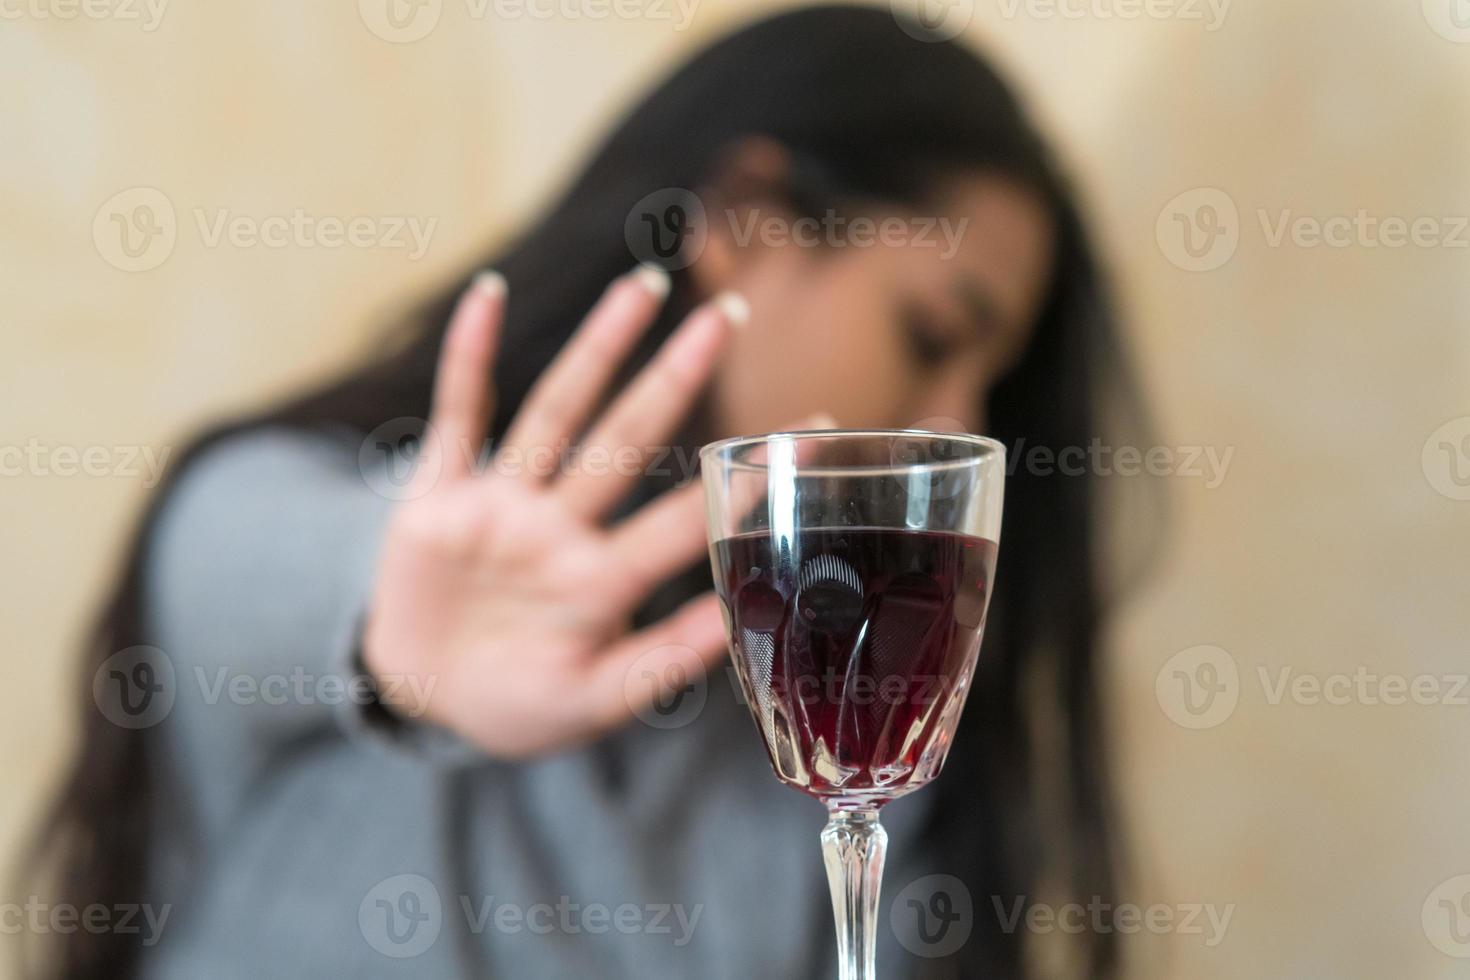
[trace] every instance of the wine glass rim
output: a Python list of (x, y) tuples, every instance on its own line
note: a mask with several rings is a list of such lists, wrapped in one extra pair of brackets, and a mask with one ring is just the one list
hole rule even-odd
[[(920, 429), (841, 428), (837, 429), (794, 430), (730, 437), (706, 444), (699, 452), (702, 461), (711, 460), (717, 455), (741, 448), (779, 440), (810, 440), (822, 438), (861, 437), (875, 438), (912, 437), (937, 442), (955, 442), (985, 450), (972, 458), (903, 464), (875, 464), (798, 466), (798, 470), (811, 475), (826, 473), (871, 473), (925, 469), (931, 470), (972, 466), (994, 456), (1004, 460), (1006, 452), (1004, 444), (990, 437), (961, 432), (947, 432)], [(766, 463), (726, 458), (721, 464), (732, 469), (767, 470)]]

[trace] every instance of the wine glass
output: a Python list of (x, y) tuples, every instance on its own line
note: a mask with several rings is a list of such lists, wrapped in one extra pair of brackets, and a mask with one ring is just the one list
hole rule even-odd
[(971, 681), (991, 591), (1002, 511), (1005, 449), (983, 436), (910, 430), (822, 430), (741, 437), (709, 444), (701, 453), (712, 566), (741, 687), (778, 779), (827, 805), (830, 819), (821, 836), (836, 920), (841, 980), (873, 980), (876, 916), (887, 837), (877, 817), (879, 807), (932, 781), (943, 765)]

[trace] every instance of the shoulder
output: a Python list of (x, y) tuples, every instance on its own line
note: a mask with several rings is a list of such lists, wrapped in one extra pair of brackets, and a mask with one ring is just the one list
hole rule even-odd
[(254, 556), (273, 563), (298, 558), (318, 563), (332, 561), (332, 551), (350, 546), (382, 524), (392, 504), (373, 483), (374, 471), (359, 464), (360, 437), (347, 432), (303, 431), (265, 426), (224, 436), (189, 455), (166, 489), (147, 534), (148, 566), (174, 583), (195, 573), (217, 574), (222, 565), (248, 561)]
[(333, 432), (300, 430), (275, 426), (248, 429), (221, 437), (193, 453), (183, 463), (163, 503), (167, 509), (200, 498), (243, 498), (264, 494), (268, 496), (321, 484), (341, 484), (355, 482), (366, 489), (366, 483), (356, 464), (359, 444), (348, 431)]

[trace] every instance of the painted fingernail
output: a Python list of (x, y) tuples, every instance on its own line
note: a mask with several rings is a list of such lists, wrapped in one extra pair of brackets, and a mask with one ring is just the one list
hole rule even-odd
[(742, 328), (748, 324), (751, 313), (749, 304), (743, 295), (734, 291), (726, 291), (718, 296), (714, 301), (716, 306), (734, 328)]
[(658, 300), (663, 300), (669, 293), (671, 284), (668, 272), (664, 268), (653, 263), (642, 263), (634, 272), (634, 277), (639, 284)]
[(499, 271), (487, 270), (479, 273), (474, 277), (473, 286), (490, 298), (499, 299), (505, 296), (508, 290), (507, 280)]

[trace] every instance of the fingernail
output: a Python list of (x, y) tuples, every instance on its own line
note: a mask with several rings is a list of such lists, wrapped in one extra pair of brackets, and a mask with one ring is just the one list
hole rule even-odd
[(652, 263), (643, 263), (638, 266), (634, 273), (634, 277), (655, 299), (662, 300), (669, 294), (671, 284), (668, 272), (659, 265)]
[(749, 304), (743, 295), (734, 291), (726, 291), (718, 296), (714, 302), (717, 307), (733, 327), (742, 328), (748, 324), (751, 313)]
[(804, 427), (809, 430), (821, 430), (834, 429), (838, 428), (838, 423), (835, 417), (828, 413), (823, 412), (811, 416), (804, 422)]
[(494, 270), (487, 270), (479, 273), (474, 277), (473, 286), (490, 298), (497, 299), (503, 298), (508, 290), (507, 281), (502, 274)]

